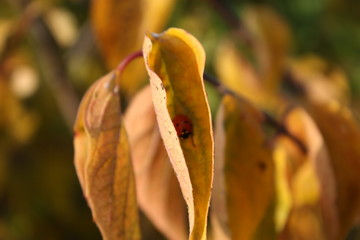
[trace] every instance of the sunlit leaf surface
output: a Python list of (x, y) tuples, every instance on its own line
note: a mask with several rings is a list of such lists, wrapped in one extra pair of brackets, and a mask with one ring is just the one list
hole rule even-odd
[[(213, 147), (212, 130), (209, 109), (202, 78), (205, 60), (205, 54), (199, 42), (193, 37), (183, 30), (172, 28), (161, 34), (151, 34), (146, 37), (143, 48), (146, 65), (150, 79), (155, 110), (162, 138), (171, 162), (179, 180), (180, 186), (188, 208), (190, 231), (190, 239), (206, 239), (206, 232), (207, 218), (213, 174)], [(191, 134), (184, 139), (179, 137), (172, 121), (177, 115), (184, 115), (192, 125)]]

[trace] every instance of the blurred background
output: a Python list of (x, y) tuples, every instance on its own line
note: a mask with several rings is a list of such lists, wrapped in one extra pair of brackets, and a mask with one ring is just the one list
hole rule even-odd
[[(91, 29), (90, 0), (53, 0), (49, 1), (1, 0), (0, 5), (0, 239), (8, 240), (37, 239), (101, 239), (82, 194), (73, 164), (72, 128), (79, 102), (89, 85), (108, 71), (103, 59), (97, 48), (96, 39)], [(330, 63), (343, 69), (350, 87), (351, 105), (356, 115), (360, 106), (360, 0), (258, 0), (228, 1), (184, 0), (177, 2), (166, 25), (184, 28), (198, 38), (205, 48), (207, 55), (207, 71), (215, 73), (214, 61), (217, 53), (217, 46), (222, 38), (233, 29), (231, 16), (227, 19), (216, 6), (225, 5), (235, 16), (242, 17), (243, 10), (250, 4), (262, 4), (272, 8), (289, 27), (291, 34), (289, 56), (314, 56), (325, 59)], [(156, 239), (162, 238), (143, 216), (143, 227)], [(209, 89), (209, 96), (212, 105), (212, 109), (216, 109), (218, 98), (213, 89)], [(360, 239), (360, 229), (352, 231), (347, 239)], [(274, 27), (269, 34), (278, 30)], [(115, 22), (113, 28), (117, 27)]]

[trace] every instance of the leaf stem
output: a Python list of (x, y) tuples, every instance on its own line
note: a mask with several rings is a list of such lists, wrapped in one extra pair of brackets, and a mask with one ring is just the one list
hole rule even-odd
[[(268, 113), (262, 110), (259, 110), (263, 116), (265, 123), (272, 127), (276, 130), (278, 134), (281, 134), (287, 137), (295, 143), (304, 154), (308, 153), (307, 152), (307, 148), (303, 142), (298, 138), (288, 131), (288, 129), (284, 125), (280, 123)], [(227, 94), (239, 99), (249, 102), (245, 99), (244, 98), (233, 91), (229, 89), (225, 86), (215, 77), (204, 72), (203, 76), (204, 80), (213, 85), (223, 94)]]
[(141, 57), (143, 56), (143, 52), (140, 50), (138, 51), (137, 51), (125, 57), (119, 64), (116, 69), (118, 71), (119, 75), (120, 77), (122, 73), (129, 63), (133, 61), (135, 59), (139, 57)]

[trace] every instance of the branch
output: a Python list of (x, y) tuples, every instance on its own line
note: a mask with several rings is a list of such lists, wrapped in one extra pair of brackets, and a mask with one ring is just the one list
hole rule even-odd
[(67, 70), (61, 54), (60, 48), (57, 43), (48, 27), (40, 15), (36, 6), (32, 5), (32, 2), (28, 0), (7, 0), (10, 5), (20, 13), (26, 13), (20, 23), (19, 27), (14, 33), (14, 37), (11, 37), (10, 42), (13, 38), (17, 41), (8, 43), (11, 47), (10, 51), (3, 53), (1, 57), (4, 58), (10, 54), (12, 50), (16, 48), (21, 38), (25, 36), (29, 32), (35, 44), (35, 53), (37, 54), (40, 65), (49, 84), (61, 113), (69, 130), (72, 130), (76, 115), (79, 102), (77, 95), (67, 74)]
[(229, 27), (233, 30), (235, 35), (240, 39), (244, 41), (248, 46), (252, 47), (253, 45), (253, 38), (249, 31), (233, 10), (222, 0), (208, 0), (212, 6), (213, 8)]
[[(280, 123), (274, 118), (266, 112), (264, 111), (259, 110), (263, 116), (264, 118), (265, 123), (272, 127), (276, 130), (278, 134), (281, 134), (287, 137), (295, 143), (304, 154), (308, 153), (307, 152), (307, 148), (303, 142), (298, 138), (288, 131), (288, 130), (284, 125)], [(206, 73), (204, 73), (203, 77), (205, 81), (209, 82), (217, 88), (219, 92), (230, 95), (236, 98), (240, 99), (244, 101), (248, 101), (237, 94), (220, 83), (215, 77), (210, 75)]]
[[(21, 42), (26, 35), (27, 31), (28, 28), (32, 25), (34, 20), (39, 13), (34, 5), (36, 4), (28, 4), (24, 9), (23, 13), (21, 15), (17, 21), (16, 25), (12, 28), (4, 43), (4, 45), (1, 52), (0, 53), (0, 72), (4, 71), (4, 63), (5, 65), (7, 59), (11, 56), (13, 52), (17, 50)], [(11, 2), (13, 6), (16, 5), (15, 2)]]
[(71, 129), (75, 120), (79, 101), (72, 84), (67, 74), (66, 66), (62, 60), (59, 47), (49, 29), (42, 19), (43, 18), (37, 18), (30, 30), (33, 38), (37, 46), (38, 59), (44, 71), (45, 77), (49, 84), (62, 114), (68, 127)]
[[(287, 128), (282, 124), (280, 123), (266, 112), (259, 110), (263, 116), (265, 122), (276, 130), (278, 134), (282, 134), (282, 135), (286, 136), (295, 143), (304, 154), (307, 154), (307, 149), (303, 142), (295, 136), (289, 132)], [(242, 100), (248, 102), (248, 101), (237, 94), (233, 91), (229, 89), (219, 82), (217, 78), (204, 72), (203, 76), (204, 80), (216, 87), (219, 92), (230, 95), (234, 97)], [(138, 57), (142, 57), (143, 55), (142, 51), (138, 51), (129, 55), (122, 60), (116, 69), (120, 77), (123, 71), (129, 63)]]

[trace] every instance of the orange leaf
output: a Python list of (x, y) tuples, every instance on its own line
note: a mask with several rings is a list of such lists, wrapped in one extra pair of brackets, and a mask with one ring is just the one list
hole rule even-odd
[[(161, 135), (172, 165), (177, 175), (184, 198), (188, 207), (190, 231), (190, 239), (206, 239), (206, 232), (207, 218), (213, 174), (213, 148), (212, 129), (209, 108), (202, 78), (205, 60), (205, 53), (200, 43), (191, 35), (180, 29), (172, 28), (163, 33), (148, 35), (145, 39), (143, 50), (152, 90), (153, 101)], [(187, 124), (192, 124), (192, 129), (189, 129), (191, 136), (181, 139), (178, 135), (172, 121), (177, 115), (186, 115)]]
[(340, 239), (344, 239), (347, 233), (354, 223), (360, 210), (360, 183), (359, 179), (360, 165), (360, 128), (349, 109), (334, 101), (329, 104), (313, 104), (309, 109), (322, 134), (329, 151), (332, 168), (336, 179), (337, 201), (337, 205), (340, 227)]
[(308, 150), (307, 154), (303, 154), (294, 143), (283, 137), (278, 139), (277, 148), (285, 152), (285, 158), (287, 163), (289, 184), (292, 196), (293, 207), (290, 214), (288, 225), (286, 230), (289, 238), (310, 239), (308, 238), (321, 239), (337, 239), (338, 231), (338, 221), (336, 209), (336, 190), (334, 174), (331, 168), (329, 155), (320, 132), (312, 118), (301, 108), (295, 108), (286, 116), (285, 125), (290, 132), (304, 143)]
[[(109, 69), (115, 68), (123, 58), (132, 53), (141, 49), (145, 32), (150, 31), (156, 32), (162, 30), (170, 14), (175, 3), (175, 0), (94, 0), (91, 6), (91, 17), (94, 31), (98, 45), (105, 59)], [(146, 72), (141, 61), (135, 61), (125, 69), (122, 75), (121, 90), (128, 94), (133, 94), (144, 81)]]
[(265, 216), (273, 197), (274, 190), (273, 185), (274, 168), (272, 160), (271, 149), (267, 146), (265, 135), (262, 129), (262, 117), (252, 106), (231, 96), (225, 96), (221, 105), (216, 122), (216, 134), (215, 143), (217, 148), (215, 154), (215, 174), (213, 195), (212, 199), (213, 213), (218, 220), (220, 225), (227, 234), (229, 239), (255, 239), (257, 231), (262, 232), (260, 225)]
[(87, 92), (81, 104), (75, 125), (75, 162), (76, 168), (84, 194), (91, 209), (94, 220), (98, 226), (104, 239), (140, 239), (140, 234), (133, 173), (130, 156), (130, 152), (126, 134), (122, 121), (118, 93), (114, 89), (116, 77), (115, 73), (111, 72), (94, 83)]

